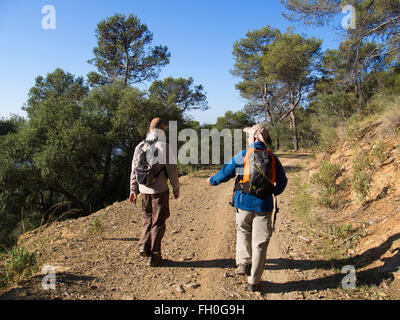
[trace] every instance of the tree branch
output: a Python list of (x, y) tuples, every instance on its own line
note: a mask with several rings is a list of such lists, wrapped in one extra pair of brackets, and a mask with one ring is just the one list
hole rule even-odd
[(400, 16), (398, 16), (394, 18), (381, 24), (378, 26), (370, 30), (364, 34), (361, 35), (362, 38), (368, 37), (370, 35), (376, 32), (380, 29), (386, 26), (387, 25), (392, 23), (398, 20), (400, 20)]
[(279, 120), (279, 122), (281, 122), (291, 114), (297, 107), (301, 100), (302, 96), (301, 89), (302, 89), (302, 85), (300, 83), (298, 96), (296, 101), (291, 107)]

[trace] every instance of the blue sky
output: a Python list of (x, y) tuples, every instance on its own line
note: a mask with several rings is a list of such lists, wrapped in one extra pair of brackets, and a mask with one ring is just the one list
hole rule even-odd
[[(204, 0), (200, 1), (186, 0), (116, 0), (112, 1), (98, 0), (14, 0), (0, 0), (0, 37), (1, 41), (0, 60), (1, 75), (0, 80), (0, 117), (8, 117), (12, 114), (27, 116), (21, 108), (27, 99), (28, 92), (38, 75), (45, 75), (59, 67), (77, 76), (86, 76), (89, 71), (96, 70), (86, 62), (93, 57), (93, 49), (96, 45), (95, 30), (99, 21), (116, 13), (135, 14), (149, 29), (154, 35), (153, 45), (167, 45), (171, 54), (171, 63), (162, 70), (159, 78), (172, 77), (193, 77), (196, 84), (202, 84), (206, 90), (210, 109), (202, 112), (192, 112), (192, 117), (202, 123), (215, 123), (218, 116), (223, 116), (227, 110), (239, 111), (245, 104), (235, 89), (236, 80), (230, 73), (234, 63), (232, 52), (234, 42), (244, 37), (247, 31), (270, 25), (283, 31), (292, 24), (282, 16), (284, 9), (279, 0)], [(341, 37), (329, 29), (304, 27), (295, 24), (295, 31), (323, 39), (323, 48), (337, 48)], [(44, 16), (41, 12), (44, 5), (53, 5), (56, 10), (56, 30), (43, 30), (41, 23)], [(146, 88), (148, 84), (141, 87)]]

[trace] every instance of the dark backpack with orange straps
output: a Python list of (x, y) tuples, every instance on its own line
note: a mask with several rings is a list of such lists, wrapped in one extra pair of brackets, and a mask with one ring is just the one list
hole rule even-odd
[(245, 193), (250, 194), (259, 198), (265, 198), (272, 194), (273, 195), (276, 178), (276, 162), (271, 150), (261, 150), (249, 148), (247, 149), (244, 161), (243, 174), (236, 179), (235, 190), (239, 190)]

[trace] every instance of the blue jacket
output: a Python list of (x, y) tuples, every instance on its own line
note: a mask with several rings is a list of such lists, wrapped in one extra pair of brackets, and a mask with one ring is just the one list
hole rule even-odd
[[(273, 199), (271, 194), (264, 200), (238, 190), (234, 196), (234, 206), (240, 209), (253, 212), (269, 212), (273, 211)], [(244, 160), (246, 153), (245, 149), (233, 157), (232, 160), (223, 166), (221, 170), (214, 176), (209, 179), (212, 186), (215, 186), (228, 181), (236, 176), (239, 171), (238, 169), (243, 168), (244, 164)], [(283, 192), (287, 184), (287, 178), (281, 163), (278, 158), (274, 155), (276, 162), (277, 173), (276, 174), (276, 186), (274, 190), (274, 195), (277, 196)], [(267, 150), (266, 146), (260, 142), (256, 142), (248, 147), (260, 150)]]

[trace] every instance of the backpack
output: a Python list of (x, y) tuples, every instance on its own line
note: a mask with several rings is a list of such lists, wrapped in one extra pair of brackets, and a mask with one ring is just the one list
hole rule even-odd
[(276, 162), (271, 150), (261, 150), (248, 148), (250, 149), (247, 149), (244, 161), (243, 176), (238, 176), (235, 185), (235, 191), (239, 190), (245, 193), (250, 194), (259, 198), (265, 198), (272, 194), (273, 195), (276, 178)]
[(136, 174), (138, 183), (148, 187), (154, 184), (157, 178), (162, 171), (165, 170), (165, 166), (161, 166), (163, 167), (157, 171), (157, 167), (150, 156), (148, 160), (147, 152), (150, 152), (150, 155), (158, 156), (158, 148), (155, 147), (155, 143), (159, 140), (157, 138), (153, 140), (146, 140), (142, 141), (142, 145), (139, 152), (138, 163), (136, 167)]

